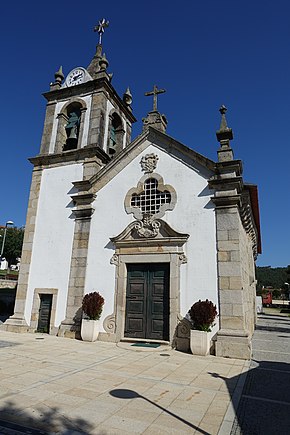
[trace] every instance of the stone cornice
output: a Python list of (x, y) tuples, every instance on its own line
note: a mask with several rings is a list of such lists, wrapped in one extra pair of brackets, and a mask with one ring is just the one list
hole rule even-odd
[(35, 167), (39, 166), (43, 166), (47, 167), (75, 163), (81, 163), (87, 158), (95, 157), (99, 158), (101, 163), (104, 164), (110, 162), (111, 159), (109, 157), (102, 149), (96, 146), (92, 146), (90, 147), (86, 147), (73, 150), (65, 151), (61, 153), (56, 154), (52, 154), (38, 155), (28, 159)]
[(237, 176), (241, 176), (243, 172), (243, 168), (242, 161), (240, 160), (231, 160), (233, 161), (229, 161), (217, 162), (215, 165), (215, 170), (216, 174), (222, 174), (232, 172), (230, 173), (234, 172)]
[(251, 204), (250, 195), (248, 191), (244, 190), (241, 196), (241, 201), (240, 214), (244, 229), (250, 237), (251, 238), (254, 257), (256, 260), (258, 253), (258, 234), (257, 227), (256, 227), (252, 209)]
[(220, 196), (211, 197), (212, 202), (215, 204), (216, 208), (226, 208), (236, 206), (240, 207), (241, 205), (241, 195), (237, 194), (239, 195)]
[(95, 93), (95, 92), (106, 91), (117, 105), (122, 108), (122, 110), (131, 123), (138, 121), (134, 116), (131, 111), (122, 100), (117, 93), (114, 88), (105, 76), (96, 79), (87, 81), (82, 84), (75, 86), (62, 88), (50, 91), (43, 93), (43, 95), (50, 104), (55, 101), (64, 100), (75, 97), (80, 97), (83, 95)]
[[(235, 189), (236, 189), (237, 193), (241, 192), (243, 188), (243, 179), (241, 176), (224, 178), (218, 175), (215, 176), (209, 180), (208, 184), (210, 189), (214, 189), (220, 192), (231, 191)], [(217, 193), (216, 196), (220, 196)]]
[(138, 220), (132, 222), (117, 236), (110, 239), (115, 244), (116, 248), (148, 246), (154, 246), (158, 247), (163, 246), (176, 246), (180, 247), (184, 245), (188, 239), (190, 235), (180, 233), (171, 228), (169, 224), (164, 221), (160, 219), (155, 220), (158, 224), (158, 230), (155, 236), (149, 237), (140, 237), (138, 233), (138, 226), (140, 222)]
[(76, 207), (76, 208), (73, 209), (73, 213), (75, 217), (75, 219), (89, 219), (92, 215), (94, 212), (94, 208), (92, 207), (92, 203), (96, 197), (97, 196), (91, 193), (79, 193), (77, 194), (71, 195), (71, 197)]

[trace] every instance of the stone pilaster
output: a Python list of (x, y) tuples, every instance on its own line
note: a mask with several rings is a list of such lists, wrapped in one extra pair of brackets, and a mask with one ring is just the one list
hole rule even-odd
[(46, 113), (41, 143), (40, 154), (48, 154), (49, 152), (50, 143), (52, 134), (53, 126), (53, 125), (55, 121), (55, 116), (56, 102), (51, 102), (47, 104)]
[(217, 334), (216, 351), (217, 356), (247, 359), (251, 358), (251, 350), (252, 322), (248, 316), (248, 304), (249, 282), (245, 282), (244, 275), (243, 244), (251, 245), (251, 241), (246, 233), (242, 223), (241, 215), (243, 182), (241, 175), (242, 167), (240, 160), (219, 161), (216, 165), (216, 174), (209, 182), (210, 187), (215, 189), (215, 196), (211, 199), (215, 203), (216, 213), (217, 247), (219, 302), (219, 313), (220, 329)]
[(247, 299), (248, 295), (248, 289), (246, 284), (243, 279), (243, 268), (242, 247), (244, 235), (244, 231), (241, 222), (238, 205), (227, 207), (223, 206), (216, 209), (217, 240), (218, 262), (219, 298), (219, 307), (220, 329), (217, 335), (216, 348), (216, 352), (217, 356), (229, 357), (247, 359), (251, 358), (251, 347), (252, 323), (249, 318), (247, 320), (248, 303)]
[(249, 199), (245, 199), (245, 190), (242, 177), (242, 165), (241, 161), (233, 159), (233, 152), (230, 145), (230, 141), (233, 137), (232, 131), (227, 125), (225, 114), (227, 109), (221, 105), (220, 112), (222, 116), (220, 128), (217, 132), (217, 138), (220, 143), (220, 148), (218, 152), (218, 162), (216, 166), (215, 174), (209, 181), (209, 187), (215, 190), (215, 194), (212, 200), (215, 204), (216, 216), (217, 246), (219, 305), (219, 313), (220, 329), (217, 334), (216, 349), (217, 356), (247, 359), (251, 359), (251, 339), (254, 327), (255, 317), (254, 309), (255, 293), (254, 265), (255, 255), (256, 235), (253, 218), (249, 210), (251, 208)]
[(54, 148), (54, 152), (55, 154), (62, 153), (64, 145), (65, 145), (67, 138), (67, 136), (65, 130), (65, 125), (67, 124), (68, 120), (68, 119), (67, 115), (61, 112), (57, 115), (57, 130), (55, 143)]
[(104, 93), (97, 93), (92, 95), (92, 104), (90, 114), (89, 129), (88, 142), (88, 146), (98, 146), (104, 150), (105, 123), (107, 100), (103, 94)]
[(26, 299), (27, 293), (29, 272), (31, 260), (33, 243), (35, 228), (35, 223), (37, 211), (39, 196), (42, 172), (42, 170), (36, 167), (33, 172), (30, 192), (24, 237), (21, 259), (17, 290), (15, 303), (14, 314), (8, 319), (6, 321), (2, 327), (6, 330), (13, 332), (28, 332), (29, 327), (24, 316)]
[(65, 320), (61, 324), (57, 335), (72, 338), (80, 338), (80, 328), (82, 313), (81, 309), (84, 293), (86, 272), (88, 248), (91, 220), (91, 216), (94, 210), (91, 205), (95, 197), (94, 195), (88, 192), (91, 184), (87, 181), (75, 183), (80, 191), (77, 195), (72, 195), (72, 198), (76, 205), (76, 209), (74, 210), (75, 220), (74, 238), (73, 242), (68, 291), (67, 297), (66, 316)]

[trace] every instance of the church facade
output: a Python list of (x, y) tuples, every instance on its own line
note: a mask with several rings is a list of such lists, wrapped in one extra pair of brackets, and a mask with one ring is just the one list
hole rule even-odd
[[(260, 237), (257, 186), (244, 183), (242, 175), (242, 161), (234, 159), (230, 141), (234, 137), (225, 119), (226, 107), (221, 107), (221, 125), (216, 137), (220, 143), (217, 162), (210, 160), (166, 134), (166, 118), (158, 112), (156, 104), (143, 121), (143, 132), (131, 142), (131, 127), (136, 120), (131, 109), (132, 97), (128, 88), (121, 99), (111, 84), (111, 76), (107, 71), (108, 64), (100, 43), (88, 68), (77, 67), (64, 78), (61, 68), (45, 96), (47, 107), (40, 153), (30, 160), (34, 167), (33, 171), (19, 279), (14, 314), (3, 326), (9, 331), (38, 331), (42, 322), (46, 323), (46, 332), (67, 337), (78, 337), (82, 315), (81, 306), (84, 294), (97, 290), (105, 299), (99, 339), (108, 341), (137, 340), (168, 342), (180, 350), (189, 350), (189, 325), (186, 314), (195, 301), (209, 299), (217, 305), (219, 316), (211, 334), (214, 341), (216, 355), (239, 358), (251, 358), (251, 342), (255, 321), (255, 260), (260, 250)], [(159, 91), (155, 86), (152, 93), (155, 100)]]

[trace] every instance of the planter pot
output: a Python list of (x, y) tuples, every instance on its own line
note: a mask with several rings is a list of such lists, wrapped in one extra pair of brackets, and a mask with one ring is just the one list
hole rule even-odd
[(92, 342), (97, 340), (99, 333), (99, 320), (94, 320), (82, 319), (81, 328), (81, 337), (83, 341), (88, 341)]
[(190, 340), (190, 346), (192, 354), (205, 356), (205, 355), (209, 354), (210, 348), (210, 335), (208, 332), (196, 330), (191, 330), (190, 333), (191, 333)]

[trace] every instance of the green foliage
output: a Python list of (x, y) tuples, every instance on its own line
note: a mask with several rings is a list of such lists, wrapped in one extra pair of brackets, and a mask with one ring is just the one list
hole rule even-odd
[(203, 331), (210, 332), (212, 327), (214, 326), (214, 321), (217, 315), (216, 306), (210, 301), (206, 299), (204, 302), (200, 300), (191, 306), (189, 313), (193, 326), (193, 328), (199, 330)]
[(289, 282), (287, 276), (286, 267), (282, 267), (272, 268), (269, 266), (265, 267), (258, 267), (256, 268), (256, 272), (258, 284), (258, 288), (262, 288), (263, 286), (268, 287), (272, 287), (276, 289), (281, 289), (285, 282)]
[(84, 313), (89, 319), (93, 320), (97, 320), (100, 318), (102, 311), (104, 303), (105, 302), (103, 297), (97, 292), (92, 292), (87, 294), (86, 294), (83, 299), (82, 305), (82, 309)]
[[(3, 255), (7, 260), (9, 264), (16, 264), (16, 258), (21, 256), (22, 247), (24, 234), (24, 229), (15, 227), (13, 228), (7, 228), (5, 243), (4, 248)], [(0, 249), (1, 251), (4, 234), (4, 229), (1, 229), (0, 233), (2, 237), (0, 239)]]

